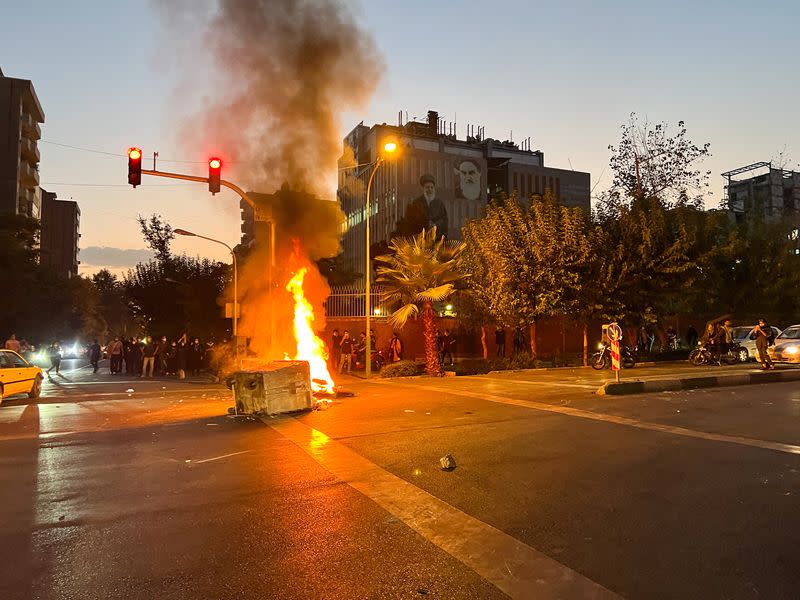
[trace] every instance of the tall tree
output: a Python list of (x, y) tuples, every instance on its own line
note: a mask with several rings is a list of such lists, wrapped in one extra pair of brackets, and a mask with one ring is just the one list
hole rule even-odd
[(614, 176), (610, 190), (604, 195), (601, 210), (619, 203), (627, 203), (630, 199), (657, 198), (666, 206), (687, 205), (702, 206), (704, 195), (708, 192), (710, 171), (702, 169), (700, 165), (710, 154), (710, 143), (698, 145), (687, 138), (687, 130), (683, 121), (678, 121), (677, 130), (673, 133), (667, 123), (652, 125), (645, 120), (640, 122), (636, 114), (632, 113), (628, 122), (621, 126), (621, 137), (618, 144), (608, 146), (611, 153), (610, 166)]
[(148, 220), (140, 214), (137, 220), (146, 243), (156, 253), (156, 259), (160, 262), (168, 262), (171, 257), (171, 243), (175, 235), (171, 226), (158, 214), (152, 214)]
[(490, 202), (484, 217), (467, 223), (462, 232), (466, 246), (464, 265), (473, 275), (470, 285), (475, 302), (505, 326), (526, 326), (530, 328), (531, 354), (536, 355), (536, 322), (543, 318), (562, 313), (575, 295), (574, 289), (581, 284), (580, 274), (589, 251), (585, 238), (586, 217), (580, 209), (571, 209), (558, 204), (552, 194), (548, 193), (541, 199), (532, 199), (529, 207), (525, 207), (513, 196), (505, 200)]
[(389, 318), (389, 322), (400, 330), (409, 319), (420, 313), (422, 318), (426, 360), (426, 372), (430, 375), (442, 375), (442, 367), (438, 357), (435, 318), (433, 304), (448, 299), (455, 290), (454, 285), (466, 277), (457, 269), (457, 261), (464, 248), (463, 244), (444, 241), (443, 237), (437, 238), (436, 226), (409, 238), (395, 238), (390, 245), (391, 254), (381, 256), (376, 259), (380, 264), (377, 270), (377, 282), (384, 286), (384, 300), (392, 305), (400, 305)]

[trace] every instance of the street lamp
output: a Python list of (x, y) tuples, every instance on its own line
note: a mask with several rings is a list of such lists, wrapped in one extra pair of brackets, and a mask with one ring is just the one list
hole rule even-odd
[(237, 340), (238, 329), (237, 325), (238, 321), (238, 283), (237, 262), (234, 250), (227, 244), (221, 241), (194, 233), (183, 229), (175, 229), (174, 233), (178, 235), (194, 237), (217, 243), (225, 247), (231, 253), (233, 264), (233, 280), (234, 284), (233, 299), (233, 314), (232, 319), (233, 333), (237, 356), (238, 354), (238, 338)]
[[(366, 250), (365, 273), (365, 314), (366, 336), (365, 359), (365, 375), (368, 380), (371, 375), (371, 317), (370, 302), (371, 298), (370, 281), (371, 266), (370, 255), (370, 232), (371, 202), (370, 195), (372, 182), (375, 174), (380, 166), (385, 160), (383, 155), (379, 154), (376, 160), (368, 181), (366, 196), (366, 214), (365, 218)], [(386, 154), (393, 154), (397, 149), (397, 143), (392, 140), (384, 144), (383, 149)]]

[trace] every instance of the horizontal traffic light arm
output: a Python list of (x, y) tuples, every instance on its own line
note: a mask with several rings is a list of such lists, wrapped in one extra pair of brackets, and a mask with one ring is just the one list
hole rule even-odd
[[(198, 182), (208, 183), (209, 179), (205, 177), (201, 177), (190, 175), (160, 171), (142, 169), (142, 174), (147, 175)], [(254, 201), (247, 196), (246, 192), (234, 183), (221, 179), (219, 184), (230, 189), (237, 193), (249, 206), (255, 210), (256, 207)]]

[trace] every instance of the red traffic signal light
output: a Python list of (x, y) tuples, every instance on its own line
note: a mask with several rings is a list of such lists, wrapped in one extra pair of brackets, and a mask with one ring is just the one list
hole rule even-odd
[(142, 152), (140, 148), (132, 147), (128, 149), (128, 182), (134, 187), (141, 184), (142, 166), (141, 162), (142, 160)]
[(209, 170), (208, 181), (209, 191), (213, 194), (219, 193), (220, 188), (222, 160), (215, 157), (210, 159), (209, 160)]

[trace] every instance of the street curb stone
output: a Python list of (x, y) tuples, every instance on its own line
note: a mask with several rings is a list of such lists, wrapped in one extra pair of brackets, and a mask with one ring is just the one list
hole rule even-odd
[(597, 395), (623, 395), (706, 388), (794, 381), (800, 381), (800, 369), (789, 370), (715, 376), (709, 377), (692, 377), (680, 379), (641, 381), (607, 382), (597, 390)]

